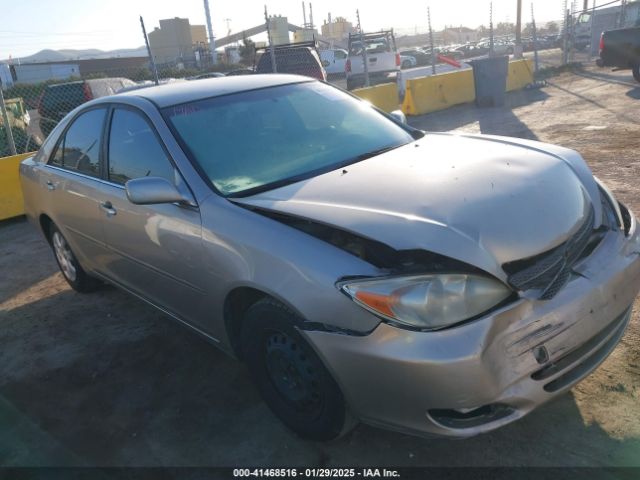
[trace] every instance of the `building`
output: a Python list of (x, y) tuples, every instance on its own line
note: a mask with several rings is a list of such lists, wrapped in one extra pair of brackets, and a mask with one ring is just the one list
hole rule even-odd
[(269, 16), (269, 27), (271, 39), (274, 45), (279, 45), (286, 44), (290, 43), (289, 34), (289, 25), (287, 17), (279, 16)]
[(452, 27), (446, 28), (441, 32), (440, 36), (442, 43), (449, 45), (450, 44), (464, 44), (470, 42), (477, 42), (479, 38), (478, 32), (470, 28), (461, 26), (459, 27)]
[(162, 65), (193, 64), (196, 60), (194, 46), (199, 47), (208, 46), (206, 28), (204, 25), (190, 25), (188, 18), (176, 18), (160, 20), (160, 28), (156, 27), (153, 31), (149, 32), (148, 37), (151, 51), (157, 65)]
[(304, 28), (295, 31), (293, 35), (293, 42), (296, 43), (313, 41), (317, 40), (318, 36), (317, 30), (310, 28)]
[(329, 17), (329, 21), (325, 21), (321, 28), (322, 36), (327, 40), (341, 42), (348, 38), (349, 33), (354, 33), (355, 29), (350, 21), (349, 23), (344, 17), (336, 17), (333, 21)]

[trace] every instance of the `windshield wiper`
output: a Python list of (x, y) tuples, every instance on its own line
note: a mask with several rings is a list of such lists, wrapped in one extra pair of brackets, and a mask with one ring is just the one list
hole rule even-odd
[(397, 145), (385, 147), (368, 152), (364, 153), (352, 158), (348, 162), (348, 164), (354, 163), (360, 161), (371, 158), (389, 151), (401, 147), (407, 144), (403, 144), (401, 145)]

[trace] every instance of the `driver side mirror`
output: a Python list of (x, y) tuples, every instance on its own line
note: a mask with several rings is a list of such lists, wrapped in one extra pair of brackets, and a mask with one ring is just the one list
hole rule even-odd
[(138, 205), (144, 205), (170, 203), (176, 203), (191, 204), (191, 200), (181, 193), (174, 185), (164, 178), (158, 177), (143, 177), (130, 180), (125, 183), (125, 189), (128, 200), (132, 203)]

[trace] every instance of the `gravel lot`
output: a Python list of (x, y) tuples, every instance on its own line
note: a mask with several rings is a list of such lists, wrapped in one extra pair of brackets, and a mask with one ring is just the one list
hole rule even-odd
[[(608, 360), (594, 373), (570, 392), (525, 418), (496, 432), (464, 441), (415, 438), (362, 425), (344, 438), (327, 445), (303, 441), (290, 434), (262, 403), (243, 365), (224, 356), (208, 343), (136, 299), (108, 286), (89, 297), (72, 292), (58, 273), (54, 258), (42, 237), (21, 218), (0, 225), (0, 387), (0, 465), (38, 466), (43, 465), (159, 466), (200, 465), (337, 465), (538, 466), (640, 466), (640, 320), (637, 307), (624, 339)], [(594, 170), (636, 213), (640, 213), (640, 107), (640, 84), (634, 83), (629, 72), (612, 72), (591, 69), (552, 77), (545, 88), (509, 94), (509, 107), (480, 110), (469, 104), (411, 120), (414, 125), (430, 130), (458, 130), (523, 137), (565, 145), (581, 152)]]

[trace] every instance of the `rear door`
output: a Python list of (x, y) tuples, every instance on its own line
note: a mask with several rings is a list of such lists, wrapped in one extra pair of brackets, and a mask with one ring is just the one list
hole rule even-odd
[(202, 269), (201, 217), (197, 207), (180, 206), (176, 204), (136, 205), (128, 201), (124, 185), (128, 180), (147, 176), (162, 177), (186, 190), (184, 183), (153, 126), (140, 110), (122, 106), (114, 108), (111, 114), (107, 140), (105, 144), (106, 167), (105, 180), (109, 183), (102, 189), (100, 198), (105, 237), (110, 253), (107, 269), (109, 276), (115, 281), (175, 315), (192, 323), (198, 323), (199, 312), (203, 304), (205, 290)]
[(41, 185), (48, 198), (48, 213), (70, 243), (83, 266), (99, 269), (106, 253), (98, 196), (102, 183), (101, 176), (102, 164), (101, 145), (107, 109), (102, 106), (82, 112), (72, 121), (55, 146), (47, 164), (42, 168)]

